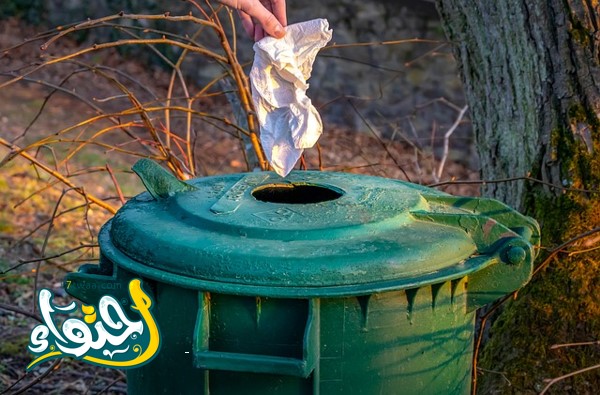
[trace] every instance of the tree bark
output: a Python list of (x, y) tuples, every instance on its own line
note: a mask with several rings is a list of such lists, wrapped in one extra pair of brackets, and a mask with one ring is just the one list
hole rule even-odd
[[(600, 225), (600, 207), (598, 190), (600, 186), (600, 8), (598, 0), (514, 0), (492, 1), (466, 0), (436, 0), (448, 38), (453, 42), (471, 112), (482, 167), (481, 171), (483, 180), (530, 177), (542, 180), (544, 184), (521, 180), (512, 182), (490, 183), (483, 187), (483, 194), (503, 201), (537, 218), (542, 225), (543, 245), (550, 248)], [(486, 369), (504, 373), (511, 386), (501, 374), (487, 373), (480, 380), (481, 393), (539, 392), (543, 387), (543, 380), (600, 362), (600, 347), (596, 346), (550, 350), (551, 344), (600, 340), (600, 253), (593, 250), (570, 256), (563, 252), (523, 290), (495, 324), (483, 356)], [(600, 370), (573, 377), (555, 386), (578, 393), (595, 390), (600, 383)], [(579, 250), (598, 245), (598, 232), (579, 240)]]

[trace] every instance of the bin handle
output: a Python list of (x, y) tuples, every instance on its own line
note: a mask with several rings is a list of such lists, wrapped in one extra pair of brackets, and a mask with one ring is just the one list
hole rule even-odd
[(132, 170), (139, 176), (147, 190), (151, 194), (154, 199), (159, 200), (168, 198), (176, 193), (196, 190), (197, 188), (178, 179), (155, 162), (146, 158), (142, 158), (133, 165)]
[(410, 212), (416, 219), (461, 228), (470, 236), (477, 248), (477, 254), (471, 259), (477, 259), (481, 256), (486, 256), (487, 266), (469, 275), (467, 293), (468, 297), (467, 308), (469, 312), (488, 304), (522, 287), (530, 281), (533, 270), (533, 266), (540, 240), (539, 226), (536, 221), (517, 212), (500, 202), (489, 199), (481, 199), (447, 196), (435, 196), (423, 195), (431, 207), (427, 210), (417, 210)]
[[(67, 274), (63, 282), (63, 287), (68, 294), (80, 300), (86, 304), (97, 305), (100, 299), (104, 296), (109, 293), (123, 304), (128, 304), (130, 299), (129, 297), (128, 284), (134, 278), (133, 274), (123, 270), (113, 263), (101, 257), (99, 264), (84, 264), (80, 266), (77, 272), (72, 272)], [(128, 308), (125, 314), (129, 314)]]
[(303, 354), (302, 359), (264, 355), (213, 351), (209, 350), (210, 316), (210, 301), (208, 293), (200, 292), (199, 297), (199, 310), (194, 333), (194, 364), (196, 368), (256, 373), (266, 373), (295, 376), (306, 378), (313, 372), (320, 357), (319, 333), (320, 329), (320, 305), (318, 299), (310, 299), (308, 316), (303, 339)]

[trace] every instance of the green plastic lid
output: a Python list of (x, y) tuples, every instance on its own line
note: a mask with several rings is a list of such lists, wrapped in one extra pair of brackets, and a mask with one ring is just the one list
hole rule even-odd
[[(262, 294), (281, 296), (321, 296), (341, 294), (356, 294), (395, 288), (405, 288), (459, 277), (485, 266), (487, 260), (475, 259), (497, 240), (498, 231), (487, 236), (447, 217), (463, 214), (468, 220), (474, 218), (472, 210), (458, 208), (449, 195), (413, 184), (376, 177), (342, 173), (303, 171), (293, 172), (284, 179), (271, 172), (249, 173), (209, 177), (182, 182), (164, 178), (151, 167), (136, 169), (149, 190), (130, 200), (103, 229), (99, 240), (103, 254), (130, 271), (164, 281), (208, 290), (247, 294), (262, 290)], [(490, 219), (482, 216), (483, 223)]]

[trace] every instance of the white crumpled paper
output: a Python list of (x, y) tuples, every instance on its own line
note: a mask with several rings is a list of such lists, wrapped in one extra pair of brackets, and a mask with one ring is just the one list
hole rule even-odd
[(265, 37), (254, 44), (255, 58), (250, 74), (253, 101), (260, 125), (260, 139), (267, 158), (274, 170), (281, 176), (286, 176), (293, 168), (305, 148), (310, 148), (316, 143), (322, 132), (322, 121), (317, 111), (305, 93), (309, 86), (306, 81), (311, 75), (313, 63), (318, 52), (333, 37), (327, 19), (316, 19), (287, 26), (285, 36), (280, 39)]

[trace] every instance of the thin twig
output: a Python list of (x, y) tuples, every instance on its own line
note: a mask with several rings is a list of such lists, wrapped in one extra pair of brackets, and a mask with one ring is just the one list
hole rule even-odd
[(36, 314), (18, 307), (3, 303), (0, 302), (0, 309), (13, 312), (16, 313), (29, 317), (39, 322), (43, 322), (40, 316)]
[[(29, 230), (26, 234), (15, 242), (10, 248), (14, 248), (22, 243), (32, 235), (38, 230), (45, 226), (51, 219), (49, 219), (37, 224), (34, 228)], [(87, 203), (83, 203), (83, 204), (72, 207), (61, 212), (57, 216), (57, 218), (61, 216), (76, 210), (87, 207), (89, 205)], [(6, 273), (5, 271), (1, 273)]]
[(96, 370), (95, 370), (93, 375), (86, 384), (86, 388), (87, 386), (85, 393), (82, 395), (87, 395), (90, 393), (91, 389), (92, 386), (98, 375), (98, 371)]
[(40, 376), (38, 376), (33, 380), (24, 386), (19, 388), (13, 393), (10, 395), (17, 395), (25, 392), (40, 382), (46, 377), (55, 371), (59, 368), (63, 358), (59, 358), (54, 361)]
[(432, 40), (416, 38), (409, 39), (386, 41), (378, 41), (357, 43), (337, 44), (332, 44), (324, 47), (322, 50), (327, 50), (337, 48), (351, 48), (365, 46), (374, 46), (395, 45), (411, 43), (424, 43), (441, 44), (439, 43), (447, 44), (447, 42), (436, 40)]
[[(57, 217), (58, 210), (63, 199), (69, 191), (73, 190), (73, 188), (69, 188), (64, 190), (56, 201), (54, 207), (46, 233), (43, 242), (40, 255), (45, 258), (45, 253), (48, 242), (51, 234), (54, 227), (54, 221)], [(38, 289), (40, 267), (41, 263), (44, 259), (40, 259), (37, 263), (35, 271), (34, 290), (32, 300), (32, 312), (35, 312), (37, 309), (37, 299), (36, 297)]]
[(323, 54), (318, 56), (321, 58), (327, 58), (337, 60), (341, 60), (367, 66), (373, 69), (376, 69), (388, 72), (397, 73), (402, 73), (406, 70), (392, 68), (384, 66), (380, 64), (364, 61), (339, 55), (333, 55)]
[(315, 144), (318, 154), (318, 167), (320, 171), (324, 171), (323, 170), (322, 151), (320, 143), (317, 142), (316, 145)]
[[(11, 141), (14, 143), (27, 134), (27, 133), (39, 118), (40, 117), (48, 102), (51, 98), (59, 90), (55, 87), (44, 99), (40, 107), (33, 118), (29, 123), (24, 129), (22, 133)], [(61, 80), (57, 87), (62, 87), (70, 78), (76, 74), (76, 71), (71, 73)]]
[(550, 349), (552, 349), (552, 350), (561, 348), (566, 347), (582, 346), (595, 345), (600, 345), (600, 340), (595, 340), (597, 341), (583, 342), (570, 343), (562, 344), (556, 344), (551, 346)]
[[(54, 179), (49, 181), (46, 185), (36, 190), (20, 200), (12, 206), (13, 208), (17, 208), (29, 200), (45, 191), (55, 186), (61, 182), (58, 180)], [(106, 170), (105, 168), (93, 167), (79, 170), (66, 175), (66, 177), (70, 179), (81, 176), (86, 176), (90, 174), (95, 173), (100, 171), (105, 172)]]
[(558, 382), (570, 377), (583, 373), (593, 370), (600, 369), (600, 364), (595, 365), (580, 369), (561, 376), (551, 379), (548, 383), (540, 393), (539, 395), (543, 395), (547, 392), (550, 387)]
[(410, 67), (415, 63), (424, 58), (444, 47), (449, 44), (448, 42), (444, 42), (439, 45), (414, 58), (409, 61), (404, 63), (405, 68), (406, 67)]
[(468, 109), (468, 105), (465, 105), (460, 111), (457, 117), (454, 122), (445, 134), (444, 137), (444, 141), (443, 154), (439, 164), (436, 176), (436, 182), (440, 179), (448, 156), (449, 150), (449, 140), (451, 136), (457, 128), (461, 122), (465, 114)]
[(26, 373), (24, 374), (23, 374), (15, 380), (12, 384), (5, 388), (4, 389), (0, 394), (1, 395), (7, 394), (22, 381), (29, 375)]
[(458, 112), (461, 110), (461, 107), (453, 103), (444, 97), (440, 97), (428, 101), (424, 103), (416, 105), (414, 109), (422, 109), (436, 103), (441, 103), (453, 109)]
[(367, 127), (372, 134), (377, 140), (382, 147), (386, 152), (387, 154), (392, 160), (396, 166), (403, 174), (407, 180), (407, 181), (411, 182), (410, 178), (406, 172), (392, 154), (386, 144), (382, 140), (377, 133), (370, 124), (358, 110), (352, 101), (348, 99), (348, 102)]
[[(188, 102), (188, 108), (191, 108), (192, 99), (191, 98), (181, 72), (180, 67), (189, 52), (186, 48), (185, 50), (183, 50), (173, 68), (167, 92), (167, 101), (166, 106), (169, 107), (171, 103), (173, 90), (176, 77), (178, 78)], [(171, 131), (171, 122), (170, 111), (166, 109), (165, 116), (166, 130), (170, 132)], [(188, 131), (185, 135), (189, 134), (191, 114), (188, 114), (186, 129)], [(191, 173), (194, 173), (193, 168), (193, 163), (191, 158), (188, 158), (188, 165)], [(170, 133), (166, 137), (166, 144), (169, 149), (170, 147)], [(200, 34), (201, 30), (199, 30), (194, 33), (193, 40)], [(191, 141), (186, 140), (188, 147)]]
[(51, 256), (26, 260), (21, 261), (22, 264), (26, 264), (41, 261), (58, 258), (76, 251), (86, 248), (96, 248), (100, 245), (96, 244), (82, 244), (78, 246), (64, 251)]
[(129, 45), (150, 44), (159, 44), (170, 45), (202, 54), (227, 64), (227, 58), (203, 48), (183, 43), (174, 40), (159, 38), (161, 39), (125, 39), (99, 44), (95, 44), (91, 47), (80, 50), (61, 57), (51, 59), (37, 66), (25, 73), (5, 82), (0, 84), (0, 88), (3, 88), (21, 80), (25, 77), (30, 75), (39, 70), (50, 65), (66, 61), (86, 54), (104, 49), (112, 48)]
[(569, 257), (572, 256), (584, 253), (587, 253), (595, 250), (600, 249), (600, 246), (595, 246), (597, 247), (593, 247), (580, 250), (574, 251), (569, 252), (568, 255)]
[(106, 165), (106, 169), (109, 174), (120, 200), (123, 205), (126, 201), (123, 194), (119, 184), (109, 164), (107, 163)]
[[(82, 140), (78, 139), (67, 140), (67, 139), (58, 138), (53, 141), (46, 142), (46, 144), (51, 143), (80, 143), (71, 149), (58, 164), (60, 166), (64, 165), (80, 151), (88, 145), (97, 145), (105, 148), (114, 146), (108, 144), (96, 142), (95, 140), (106, 133), (114, 131), (118, 129), (128, 128), (143, 127), (138, 121), (129, 121), (131, 122), (121, 123), (117, 125), (111, 125), (98, 131), (93, 135)], [(130, 154), (136, 154), (132, 151), (126, 151), (115, 147), (115, 150)], [(62, 134), (60, 130), (57, 134)]]
[(438, 187), (447, 185), (462, 184), (479, 184), (483, 185), (510, 182), (519, 181), (523, 180), (537, 183), (561, 190), (573, 192), (588, 193), (596, 194), (600, 192), (600, 190), (593, 190), (574, 188), (565, 187), (531, 177), (527, 176), (519, 176), (515, 177), (491, 180), (456, 180), (440, 182), (427, 185), (427, 187)]
[(98, 392), (97, 391), (96, 395), (100, 395), (106, 392), (107, 391), (117, 383), (121, 381), (123, 381), (123, 377), (118, 377), (111, 382)]
[(14, 153), (16, 153), (26, 159), (37, 167), (52, 176), (58, 179), (65, 184), (87, 199), (110, 212), (110, 213), (115, 214), (117, 210), (113, 207), (100, 199), (86, 192), (81, 188), (75, 185), (60, 173), (53, 170), (16, 146), (5, 140), (4, 138), (0, 137), (0, 144), (10, 149)]
[(173, 16), (166, 14), (145, 15), (143, 14), (128, 14), (120, 13), (118, 14), (112, 15), (96, 19), (86, 21), (75, 25), (67, 29), (64, 29), (49, 40), (40, 47), (42, 50), (46, 50), (51, 44), (66, 35), (79, 30), (84, 30), (93, 27), (102, 27), (103, 23), (119, 19), (140, 20), (156, 20), (179, 21), (190, 21), (197, 24), (204, 25), (209, 27), (216, 28), (215, 24), (209, 21), (197, 18), (191, 15), (177, 16)]
[(477, 385), (478, 383), (477, 378), (479, 355), (479, 351), (480, 351), (486, 324), (488, 319), (504, 302), (510, 298), (514, 294), (509, 294), (496, 301), (483, 316), (480, 322), (480, 329), (477, 337), (475, 342), (473, 358), (473, 364), (471, 394), (477, 394)]
[(507, 372), (504, 372), (492, 370), (481, 368), (479, 366), (478, 370), (482, 372), (495, 374), (499, 375), (506, 381), (509, 386), (513, 386), (512, 385), (511, 381), (507, 378), (506, 373)]
[[(106, 114), (104, 110), (91, 101), (71, 90), (55, 85), (43, 80), (36, 79), (25, 77), (23, 77), (21, 81), (37, 84), (54, 89), (71, 96), (79, 100), (90, 107), (98, 114), (102, 115), (106, 115), (106, 118), (111, 122), (117, 125), (121, 124), (118, 118), (119, 114)], [(130, 133), (126, 128), (121, 128), (125, 133), (131, 137), (133, 137)], [(0, 73), (0, 75), (8, 76), (12, 76), (14, 74)], [(6, 158), (0, 162), (0, 167), (6, 162)], [(87, 66), (91, 68), (90, 72), (94, 70), (92, 66)], [(76, 62), (79, 64), (85, 64), (82, 62)], [(74, 63), (76, 61), (71, 61)], [(13, 143), (16, 141), (12, 141)]]
[(94, 248), (98, 247), (98, 244), (81, 244), (81, 245), (64, 251), (51, 256), (47, 256), (26, 260), (20, 260), (18, 264), (12, 266), (4, 271), (0, 272), (0, 275), (4, 275), (12, 271), (17, 269), (22, 266), (32, 263), (36, 263), (44, 261), (52, 260), (82, 249), (87, 248)]
[[(236, 54), (232, 51), (226, 34), (222, 27), (217, 13), (213, 10), (214, 19), (220, 28), (216, 30), (220, 38), (222, 47), (227, 55), (228, 61), (231, 67), (232, 76), (234, 79), (238, 88), (238, 93), (242, 107), (247, 115), (248, 131), (250, 135), (250, 141), (253, 147), (262, 170), (267, 170), (269, 166), (258, 138), (259, 129), (255, 111), (251, 97), (250, 89), (248, 80), (240, 64), (237, 59)], [(211, 3), (207, 5), (212, 9)]]
[[(189, 178), (186, 176), (195, 174), (193, 159), (193, 154), (191, 144), (191, 132), (192, 114), (188, 111), (186, 119), (186, 145), (188, 161), (186, 165), (189, 175), (184, 172), (170, 153), (170, 134), (167, 134), (167, 139), (165, 145), (164, 153), (167, 159), (167, 165), (181, 178)], [(186, 83), (179, 67), (189, 52), (189, 48), (185, 48), (179, 58), (176, 64), (173, 63), (156, 48), (152, 45), (148, 46), (173, 69), (173, 74), (167, 95), (167, 102), (166, 107), (170, 107), (174, 77), (177, 75), (185, 95), (188, 109), (191, 109), (193, 101), (188, 91)], [(160, 148), (163, 144), (158, 135), (155, 135), (154, 128), (151, 123), (149, 124), (145, 118), (144, 121), (150, 130), (153, 137), (157, 142)], [(167, 108), (165, 112), (166, 121), (168, 130), (170, 131), (170, 112)], [(142, 38), (127, 30), (123, 31), (137, 39), (141, 40)], [(201, 30), (198, 30), (190, 41), (194, 42), (196, 36), (200, 34)], [(134, 94), (130, 92), (128, 94), (130, 97)]]
[(551, 250), (550, 253), (542, 263), (533, 271), (533, 275), (535, 275), (547, 266), (555, 256), (569, 246), (580, 240), (590, 236), (596, 233), (600, 232), (600, 226), (580, 234), (575, 237), (556, 247)]

